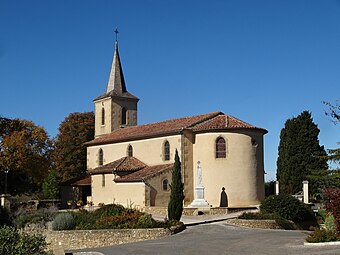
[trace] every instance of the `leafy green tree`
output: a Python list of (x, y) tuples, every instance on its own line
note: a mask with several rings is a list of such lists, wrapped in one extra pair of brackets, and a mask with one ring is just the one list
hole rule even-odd
[[(0, 170), (9, 169), (8, 178), (8, 191), (12, 194), (19, 194), (25, 192), (33, 192), (41, 189), (42, 182), (51, 166), (51, 157), (52, 143), (47, 134), (44, 128), (37, 126), (33, 122), (25, 120), (17, 119), (0, 118)], [(1, 177), (1, 189), (4, 185), (2, 176)]]
[(317, 126), (313, 121), (310, 112), (304, 111), (299, 116), (287, 120), (284, 127), (281, 131), (280, 137), (279, 152), (277, 163), (277, 178), (280, 182), (280, 187), (283, 192), (290, 194), (296, 193), (302, 189), (302, 181), (309, 180), (311, 185), (311, 194), (317, 192), (317, 188), (314, 182), (314, 180), (308, 177), (316, 173), (321, 170), (328, 170), (325, 148), (319, 144), (318, 136), (320, 131)]
[(57, 174), (56, 170), (52, 170), (45, 179), (43, 183), (42, 189), (44, 196), (44, 198), (49, 199), (58, 199), (60, 195), (60, 187), (59, 189), (60, 178)]
[(171, 188), (170, 200), (168, 206), (168, 216), (169, 220), (180, 220), (181, 216), (182, 216), (183, 208), (184, 192), (183, 190), (184, 186), (182, 182), (181, 171), (181, 163), (178, 155), (178, 151), (176, 149), (174, 167), (172, 173), (172, 182), (170, 186)]
[(93, 139), (94, 137), (94, 116), (93, 112), (89, 112), (81, 113), (75, 112), (77, 113), (72, 113), (60, 124), (59, 129), (59, 133), (56, 138), (55, 145), (54, 159), (55, 167), (58, 173), (61, 177), (63, 181), (76, 177), (86, 172), (86, 159), (87, 155), (86, 148), (84, 145), (84, 143)]

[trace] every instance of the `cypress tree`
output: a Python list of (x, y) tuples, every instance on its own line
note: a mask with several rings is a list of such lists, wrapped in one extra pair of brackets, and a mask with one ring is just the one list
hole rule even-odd
[(320, 131), (315, 123), (314, 123), (310, 112), (304, 111), (298, 117), (286, 120), (285, 127), (281, 130), (280, 139), (280, 143), (278, 149), (277, 172), (277, 178), (280, 182), (280, 191), (290, 194), (294, 194), (302, 190), (302, 181), (309, 180), (312, 187), (311, 193), (316, 192), (317, 187), (313, 186), (313, 181), (308, 176), (314, 175), (321, 170), (325, 170), (328, 169), (326, 154), (324, 147), (319, 145), (318, 135)]
[(177, 220), (179, 221), (182, 215), (183, 209), (183, 201), (184, 197), (183, 186), (181, 175), (181, 163), (178, 155), (178, 151), (176, 149), (174, 167), (172, 173), (172, 182), (170, 186), (171, 188), (170, 200), (168, 206), (168, 216), (169, 220)]

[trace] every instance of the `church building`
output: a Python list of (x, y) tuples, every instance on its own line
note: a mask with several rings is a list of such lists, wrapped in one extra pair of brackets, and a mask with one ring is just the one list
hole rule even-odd
[(94, 140), (87, 142), (87, 167), (91, 177), (92, 201), (94, 205), (116, 203), (141, 209), (148, 207), (166, 207), (169, 201), (171, 180), (175, 151), (178, 151), (181, 161), (182, 180), (184, 184), (184, 207), (196, 207), (198, 186), (204, 193), (198, 194), (205, 207), (244, 207), (258, 205), (264, 198), (264, 162), (263, 139), (268, 130), (254, 126), (232, 116), (219, 112), (212, 112), (199, 115), (180, 118), (142, 125), (137, 124), (138, 103), (139, 99), (128, 91), (125, 82), (118, 49), (118, 43), (116, 39), (112, 65), (105, 93), (94, 99), (95, 111), (95, 136)]

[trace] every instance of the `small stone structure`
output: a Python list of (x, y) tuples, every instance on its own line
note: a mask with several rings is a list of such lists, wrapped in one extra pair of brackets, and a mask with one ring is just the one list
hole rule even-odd
[(195, 190), (195, 198), (192, 202), (188, 207), (195, 208), (208, 208), (210, 207), (209, 203), (205, 200), (204, 195), (204, 189), (202, 178), (202, 169), (200, 163), (200, 161), (198, 161), (197, 164)]
[(48, 231), (46, 234), (46, 240), (49, 244), (50, 249), (52, 249), (60, 244), (64, 250), (75, 250), (80, 249), (102, 247), (126, 243), (136, 242), (139, 241), (156, 239), (161, 237), (168, 236), (172, 234), (171, 230), (167, 229), (159, 228), (155, 228), (151, 229), (122, 229), (100, 230), (79, 230), (57, 231)]

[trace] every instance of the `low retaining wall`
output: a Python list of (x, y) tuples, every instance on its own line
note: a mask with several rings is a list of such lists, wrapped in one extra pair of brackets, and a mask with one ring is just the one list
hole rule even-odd
[[(203, 208), (192, 208), (186, 207), (184, 208), (183, 209), (183, 215), (190, 216), (199, 215), (200, 213), (198, 212), (202, 212), (203, 214), (212, 215), (223, 214), (227, 214), (228, 212), (228, 208), (224, 207), (224, 208), (219, 207)], [(167, 207), (145, 207), (145, 212), (151, 214), (163, 215), (167, 215)]]
[(49, 244), (49, 248), (53, 249), (61, 243), (61, 246), (66, 250), (74, 250), (79, 249), (101, 247), (108, 246), (125, 243), (129, 243), (138, 241), (155, 239), (166, 236), (171, 235), (171, 231), (169, 229), (157, 228), (152, 229), (123, 229), (101, 230), (79, 230), (57, 231), (48, 231), (46, 234), (46, 240)]
[(276, 220), (261, 220), (235, 219), (229, 219), (231, 220), (227, 220), (227, 224), (229, 224), (246, 227), (252, 228), (269, 229), (283, 229), (274, 221)]

